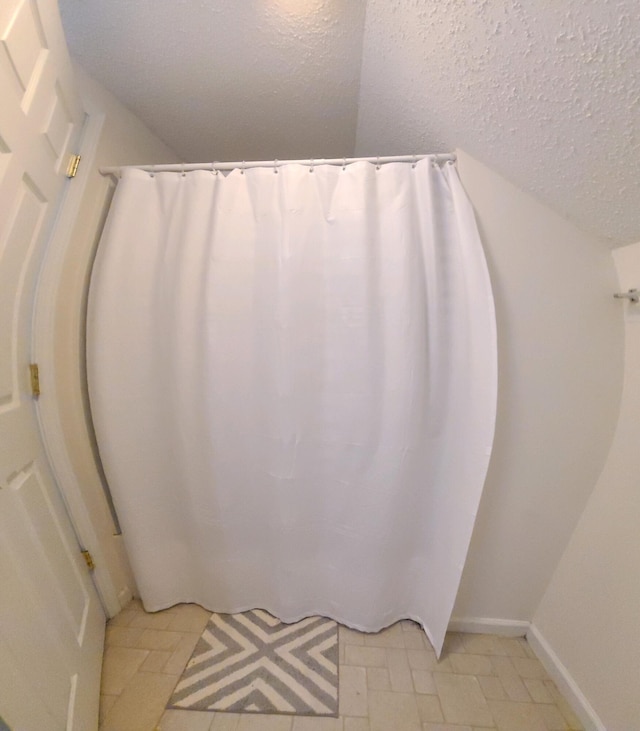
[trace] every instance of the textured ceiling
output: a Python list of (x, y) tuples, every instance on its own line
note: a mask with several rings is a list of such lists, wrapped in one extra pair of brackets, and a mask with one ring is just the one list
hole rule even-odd
[(59, 0), (71, 51), (88, 71), (111, 90), (187, 161), (345, 156), (353, 153), (375, 155), (443, 151), (461, 147), (587, 230), (613, 245), (640, 240), (640, 0), (354, 0)]
[(328, 149), (339, 156), (350, 155), (354, 150), (365, 0), (60, 0), (60, 9), (70, 49), (82, 66), (121, 100), (186, 161), (322, 157)]
[(358, 154), (463, 148), (585, 229), (615, 245), (640, 240), (640, 0), (368, 0), (364, 45), (357, 141)]

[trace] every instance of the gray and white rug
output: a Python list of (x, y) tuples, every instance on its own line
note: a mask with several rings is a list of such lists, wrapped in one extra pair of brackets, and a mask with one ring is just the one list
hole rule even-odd
[(237, 614), (212, 614), (210, 619), (176, 687), (167, 708), (209, 711), (272, 713), (329, 716), (338, 716), (338, 630), (335, 621), (320, 617), (310, 617), (293, 624), (285, 624), (261, 609)]

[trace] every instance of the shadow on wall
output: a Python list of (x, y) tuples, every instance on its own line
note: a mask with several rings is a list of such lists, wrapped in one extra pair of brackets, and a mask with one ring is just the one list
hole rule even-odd
[(493, 282), (498, 329), (499, 382), (497, 425), (494, 450), (454, 614), (455, 618), (491, 618), (530, 621), (605, 463), (618, 415), (622, 384), (624, 340), (621, 306), (611, 295), (619, 287), (610, 250), (465, 153), (458, 150), (458, 166), (462, 182), (474, 206)]

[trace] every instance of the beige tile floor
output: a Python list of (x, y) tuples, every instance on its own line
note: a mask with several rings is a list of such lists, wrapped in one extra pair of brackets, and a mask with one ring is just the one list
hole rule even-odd
[(340, 627), (340, 717), (336, 719), (250, 714), (211, 713), (165, 710), (166, 703), (210, 615), (197, 605), (181, 605), (159, 613), (147, 614), (136, 600), (108, 624), (103, 668), (100, 731), (489, 731), (564, 731), (583, 728), (523, 638), (511, 639), (488, 635), (448, 633), (442, 659), (438, 662), (422, 631), (413, 622), (401, 622), (372, 636)]

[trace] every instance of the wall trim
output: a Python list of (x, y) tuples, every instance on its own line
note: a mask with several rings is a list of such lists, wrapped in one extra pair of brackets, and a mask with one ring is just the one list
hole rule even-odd
[(82, 160), (77, 176), (70, 184), (60, 207), (48, 245), (38, 280), (35, 299), (32, 352), (34, 362), (39, 362), (42, 395), (35, 404), (42, 439), (49, 464), (62, 497), (81, 548), (89, 550), (96, 564), (93, 579), (107, 616), (114, 616), (122, 608), (108, 568), (108, 562), (70, 458), (60, 419), (58, 404), (63, 395), (57, 393), (53, 370), (50, 366), (54, 360), (55, 337), (54, 322), (55, 313), (50, 304), (56, 298), (65, 251), (76, 221), (88, 179), (92, 170), (105, 118), (104, 114), (87, 114), (79, 146)]
[(462, 617), (451, 617), (447, 630), (454, 632), (476, 633), (481, 634), (494, 634), (506, 637), (524, 637), (528, 631), (531, 623), (527, 621), (506, 619), (490, 618)]
[(526, 635), (527, 641), (563, 695), (569, 703), (587, 731), (608, 731), (570, 673), (537, 627), (532, 623)]
[(570, 673), (537, 627), (528, 621), (492, 618), (464, 617), (452, 617), (448, 626), (448, 631), (481, 634), (493, 634), (506, 637), (520, 637), (525, 636), (530, 646), (545, 668), (582, 723), (586, 731), (607, 731), (605, 726)]

